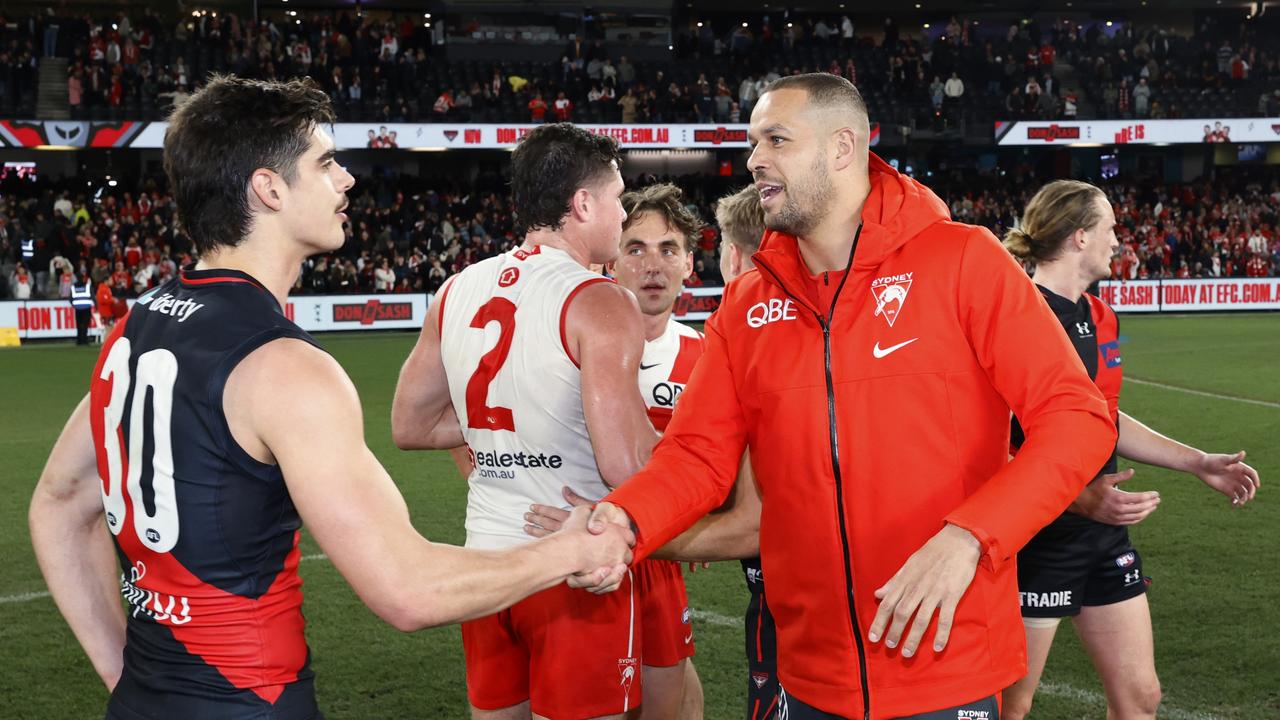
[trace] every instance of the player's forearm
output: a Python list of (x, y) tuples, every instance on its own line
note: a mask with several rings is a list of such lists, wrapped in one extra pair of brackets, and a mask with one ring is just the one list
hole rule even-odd
[(120, 602), (118, 567), (110, 536), (100, 515), (89, 519), (75, 519), (65, 503), (58, 502), (38, 490), (31, 506), (29, 519), (33, 548), (50, 593), (96, 671), (109, 690), (114, 687), (122, 671), (125, 640), (125, 617)]
[(1153, 430), (1139, 421), (1121, 411), (1118, 424), (1119, 436), (1117, 447), (1118, 454), (1131, 460), (1169, 469), (1192, 473), (1203, 458), (1204, 452), (1167, 437)]
[(698, 521), (689, 529), (653, 553), (651, 557), (686, 562), (706, 562), (749, 558), (759, 555), (759, 516), (752, 519), (741, 513), (730, 512), (709, 514)]
[(555, 535), (503, 551), (476, 550), (429, 542), (425, 560), (420, 559), (410, 575), (412, 581), (405, 584), (395, 617), (385, 618), (399, 629), (409, 631), (466, 621), (499, 612), (531, 594), (557, 585), (578, 569), (575, 565), (577, 553), (565, 543), (573, 541), (565, 535)]
[(393, 440), (399, 448), (405, 450), (428, 449), (446, 449), (456, 447), (465, 443), (458, 420), (450, 405), (427, 407), (420, 403), (416, 404), (405, 395), (398, 392), (393, 400), (392, 417), (392, 428)]
[(629, 422), (626, 427), (619, 428), (613, 432), (602, 433), (599, 442), (595, 441), (596, 435), (592, 435), (598, 461), (598, 467), (605, 484), (612, 488), (620, 486), (643, 468), (651, 456), (653, 449), (660, 437), (645, 416), (641, 415)]
[(653, 553), (656, 558), (693, 562), (704, 562), (747, 558), (759, 555), (759, 536), (761, 508), (760, 496), (749, 464), (744, 457), (737, 481), (724, 506), (698, 520), (693, 526)]

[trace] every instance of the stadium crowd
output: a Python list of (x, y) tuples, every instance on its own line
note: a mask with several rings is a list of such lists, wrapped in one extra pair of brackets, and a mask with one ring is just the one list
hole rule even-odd
[(957, 17), (905, 31), (893, 19), (857, 24), (849, 17), (763, 15), (743, 24), (712, 18), (675, 33), (669, 61), (637, 64), (599, 39), (569, 40), (558, 64), (512, 59), (449, 61), (433, 50), (437, 37), (418, 14), (282, 11), (254, 23), (232, 13), (199, 11), (172, 21), (147, 8), (139, 18), (120, 11), (95, 16), (61, 17), (51, 9), (42, 14), (0, 20), (0, 110), (19, 106), (34, 93), (38, 58), (54, 56), (68, 59), (68, 102), (74, 117), (84, 119), (158, 119), (213, 71), (264, 78), (310, 75), (333, 97), (341, 120), (387, 122), (472, 122), (567, 120), (583, 122), (735, 122), (745, 120), (765, 84), (777, 76), (819, 69), (846, 76), (864, 92), (874, 120), (906, 123), (944, 119), (1236, 117), (1280, 114), (1280, 40), (1246, 21), (1219, 25), (1210, 16), (1188, 37), (1158, 26), (1061, 19), (1043, 26), (1032, 19), (1010, 25)]
[[(86, 273), (96, 285), (108, 284), (115, 297), (134, 297), (168, 279), (193, 258), (194, 248), (174, 217), (174, 203), (161, 179), (147, 178), (89, 195), (66, 183), (5, 180), (0, 191), (0, 298), (69, 297), (73, 272)], [(435, 292), (448, 276), (477, 261), (513, 247), (512, 213), (501, 176), (483, 173), (465, 187), (447, 179), (388, 175), (360, 178), (350, 201), (347, 244), (338, 252), (310, 259), (301, 271), (295, 293), (321, 293)], [(1217, 178), (1184, 185), (1116, 183), (1104, 186), (1115, 206), (1121, 250), (1113, 261), (1113, 279), (1137, 279), (1183, 277), (1259, 277), (1280, 275), (1280, 176), (1222, 172)], [(999, 236), (1017, 222), (1017, 213), (1040, 182), (1032, 177), (1011, 180), (967, 174), (934, 183), (957, 220), (986, 226)], [(682, 186), (701, 218), (713, 219), (712, 202), (735, 187), (731, 178), (688, 176), (669, 179)], [(720, 285), (717, 229), (706, 228), (695, 256), (695, 272), (687, 285)]]

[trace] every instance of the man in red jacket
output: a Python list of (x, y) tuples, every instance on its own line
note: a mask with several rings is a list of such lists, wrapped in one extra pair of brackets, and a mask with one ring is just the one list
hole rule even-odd
[[(996, 717), (995, 693), (1025, 672), (1025, 641), (1019, 612), (1014, 555), (1037, 530), (1059, 514), (1103, 464), (1116, 436), (1106, 404), (1027, 276), (986, 229), (951, 222), (943, 201), (868, 152), (869, 120), (857, 90), (841, 77), (811, 73), (773, 82), (752, 112), (750, 163), (769, 229), (751, 269), (727, 288), (721, 307), (706, 325), (706, 348), (666, 434), (648, 465), (597, 506), (592, 525), (633, 524), (638, 532), (637, 558), (648, 555), (722, 502), (733, 484), (743, 450), (748, 448), (763, 500), (759, 547), (777, 627), (781, 716), (792, 718)], [(1024, 421), (1027, 440), (1014, 461), (1007, 459), (1010, 408)], [(915, 652), (927, 633), (932, 652)]]

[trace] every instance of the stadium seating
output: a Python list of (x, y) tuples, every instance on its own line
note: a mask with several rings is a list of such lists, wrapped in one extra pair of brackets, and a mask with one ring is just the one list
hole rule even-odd
[[(883, 123), (988, 126), (994, 119), (1185, 117), (1242, 117), (1280, 114), (1280, 33), (1206, 21), (1189, 37), (1155, 26), (1062, 19), (1043, 25), (1029, 19), (1012, 26), (973, 17), (904, 30), (860, 19), (854, 39), (816, 29), (814, 24), (835, 19), (799, 14), (785, 24), (756, 16), (746, 29), (721, 17), (677, 34), (666, 60), (634, 63), (634, 82), (611, 78), (590, 61), (606, 53), (616, 65), (623, 53), (585, 44), (582, 64), (541, 62), (497, 49), (486, 59), (446, 59), (429, 28), (405, 15), (276, 11), (257, 26), (237, 16), (200, 11), (181, 19), (177, 30), (150, 10), (130, 23), (123, 13), (69, 19), (46, 14), (0, 24), (0, 116), (30, 116), (37, 100), (33, 58), (54, 54), (69, 61), (69, 113), (76, 119), (162, 119), (177, 95), (190, 91), (210, 72), (232, 72), (251, 77), (312, 76), (334, 99), (342, 119), (350, 121), (413, 122), (528, 122), (528, 103), (538, 91), (549, 101), (562, 89), (574, 105), (573, 118), (584, 123), (622, 122), (617, 100), (628, 85), (638, 90), (637, 122), (725, 122), (748, 117), (750, 100), (740, 94), (744, 80), (811, 70), (838, 72), (854, 81), (865, 94), (873, 118)], [(964, 87), (960, 94), (943, 96), (940, 88), (954, 70)], [(595, 86), (615, 85), (614, 97), (591, 103), (588, 95)], [(558, 35), (542, 31), (527, 38), (554, 42)]]
[[(435, 291), (447, 276), (476, 261), (513, 247), (512, 217), (501, 176), (483, 176), (465, 189), (442, 179), (390, 175), (358, 179), (350, 200), (348, 243), (338, 252), (306, 262), (295, 293), (376, 292), (374, 270), (386, 259), (396, 275), (394, 292)], [(5, 180), (0, 186), (0, 297), (10, 297), (12, 275), (21, 261), (37, 275), (36, 294), (57, 295), (58, 281), (50, 263), (60, 255), (101, 281), (123, 261), (128, 281), (117, 284), (117, 293), (129, 297), (155, 284), (195, 255), (189, 239), (173, 225), (174, 207), (162, 177), (124, 181), (96, 196), (83, 195), (81, 183)], [(1121, 251), (1112, 267), (1117, 279), (1270, 275), (1280, 272), (1280, 173), (1234, 170), (1213, 180), (1180, 186), (1122, 183), (1105, 186), (1117, 212)], [(956, 220), (983, 225), (1000, 237), (1043, 179), (987, 177), (969, 172), (930, 180), (933, 187), (949, 204)], [(683, 187), (703, 218), (711, 220), (714, 200), (735, 187), (733, 178), (687, 176), (668, 179)], [(712, 231), (700, 240), (695, 256), (697, 272), (689, 284), (719, 284), (717, 236)], [(22, 238), (37, 238), (32, 257), (22, 257)], [(70, 203), (72, 219), (61, 217), (54, 207), (63, 198)]]

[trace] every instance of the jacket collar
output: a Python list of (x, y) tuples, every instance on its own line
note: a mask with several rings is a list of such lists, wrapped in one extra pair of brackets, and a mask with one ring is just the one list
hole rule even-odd
[[(871, 188), (862, 210), (862, 228), (852, 263), (852, 272), (865, 271), (879, 267), (886, 258), (936, 223), (950, 220), (948, 208), (940, 198), (925, 186), (899, 173), (872, 152), (869, 156), (868, 170)], [(766, 231), (759, 250), (752, 257), (753, 262), (762, 267), (762, 277), (799, 298), (803, 297), (804, 278), (810, 274), (799, 251), (798, 239), (794, 236), (776, 231)]]

